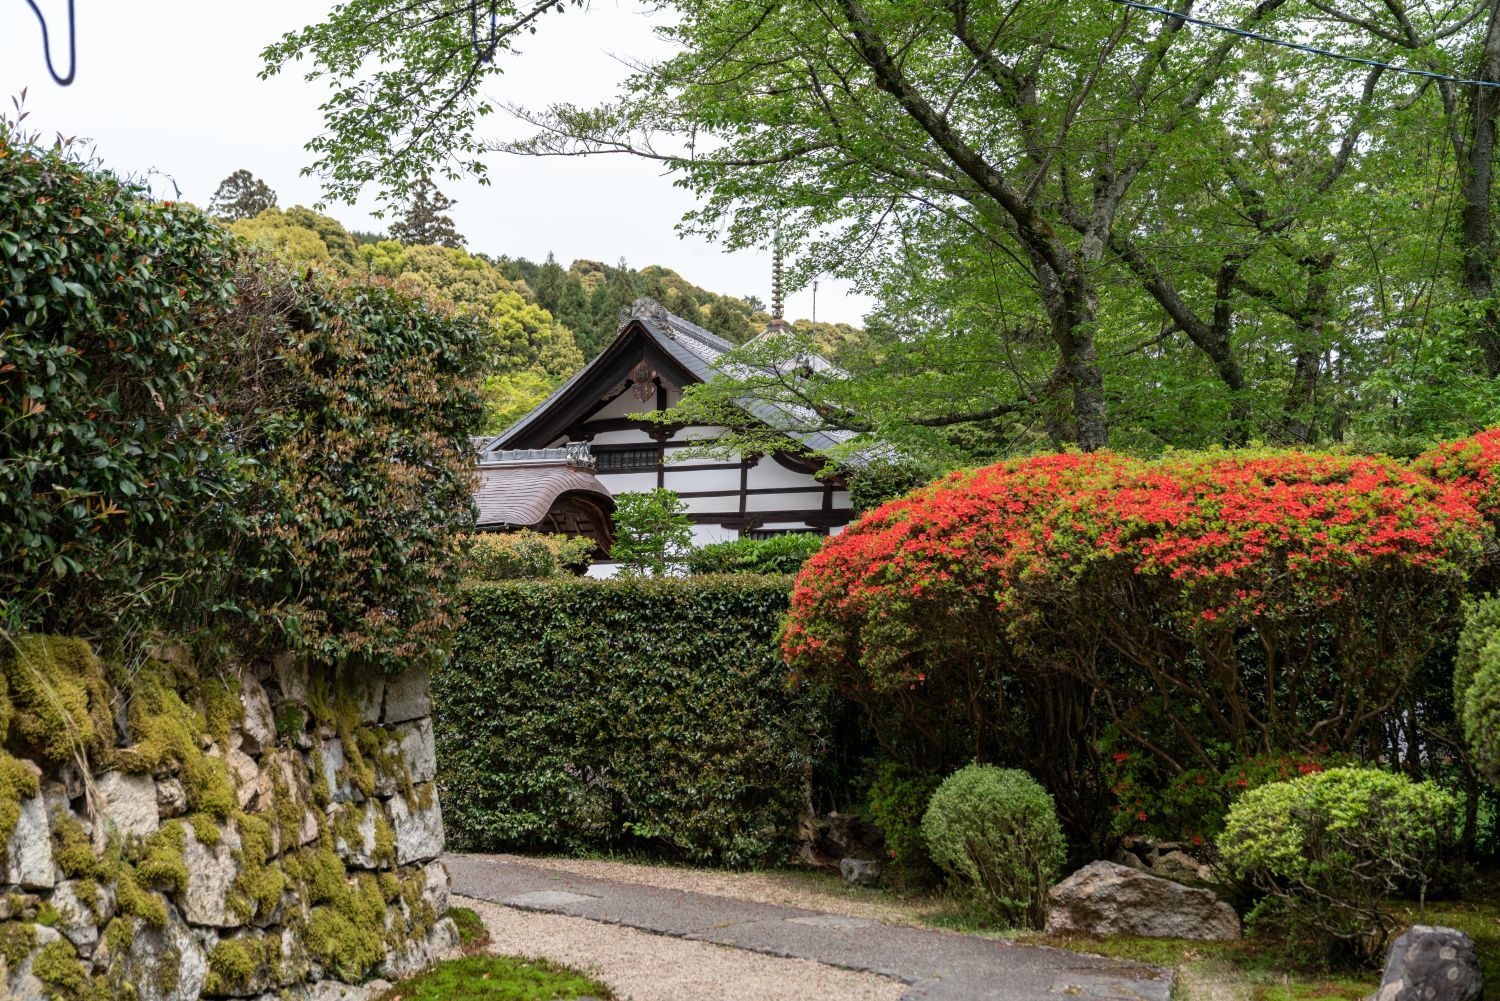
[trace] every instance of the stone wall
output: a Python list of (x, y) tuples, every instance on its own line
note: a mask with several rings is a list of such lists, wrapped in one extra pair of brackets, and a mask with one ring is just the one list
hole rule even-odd
[[(0, 694), (0, 836), (5, 835), (5, 887), (0, 898), (0, 962), (9, 996), (21, 999), (184, 1001), (201, 997), (356, 999), (368, 992), (347, 985), (404, 974), (454, 949), (458, 936), (446, 912), (449, 882), (442, 862), (443, 824), (434, 784), (435, 762), (427, 674), (331, 676), (286, 659), (199, 669), (182, 649), (159, 650), (155, 658), (113, 682), (81, 641), (31, 637), (15, 661), (1, 664), (9, 694)], [(65, 741), (46, 740), (47, 706), (56, 703)], [(79, 662), (100, 673), (75, 684)]]

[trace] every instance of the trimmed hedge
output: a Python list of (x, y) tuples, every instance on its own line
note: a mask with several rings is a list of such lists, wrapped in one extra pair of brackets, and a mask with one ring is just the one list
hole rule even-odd
[(767, 574), (772, 573), (794, 574), (823, 546), (824, 536), (804, 533), (793, 533), (762, 539), (744, 538), (709, 544), (689, 552), (685, 562), (687, 572), (692, 574), (737, 573)]
[(792, 582), (784, 576), (569, 579), (470, 584), (464, 589), (464, 617), (451, 663), (433, 675), (440, 786), (450, 847), (465, 850), (540, 849), (582, 851), (631, 847), (738, 867), (783, 861), (794, 839), (810, 778), (824, 750), (828, 701), (817, 688), (790, 684), (775, 641)]

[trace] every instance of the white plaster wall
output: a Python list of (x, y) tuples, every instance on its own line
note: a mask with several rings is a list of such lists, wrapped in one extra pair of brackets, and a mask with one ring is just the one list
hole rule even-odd
[(747, 511), (762, 512), (771, 512), (787, 510), (822, 509), (824, 492), (820, 489), (815, 491), (791, 493), (751, 495), (747, 498)]
[(734, 491), (737, 495), (740, 485), (740, 470), (736, 468), (725, 469), (674, 471), (670, 465), (666, 467), (664, 477), (666, 486), (679, 492), (692, 491)]

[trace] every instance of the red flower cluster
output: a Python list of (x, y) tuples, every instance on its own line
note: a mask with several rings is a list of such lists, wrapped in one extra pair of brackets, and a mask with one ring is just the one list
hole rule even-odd
[(1420, 455), (1414, 463), (1416, 469), (1435, 480), (1451, 485), (1461, 491), (1471, 505), (1492, 522), (1500, 520), (1500, 426), (1467, 438), (1441, 444)]
[[(1395, 460), (1295, 452), (1262, 452), (1182, 454), (1149, 464), (1106, 453), (1046, 455), (958, 474), (873, 511), (823, 548), (805, 567), (794, 591), (782, 650), (795, 669), (827, 676), (861, 668), (877, 690), (909, 685), (926, 658), (988, 621), (1020, 650), (1031, 627), (1045, 620), (1058, 597), (1074, 591), (1104, 567), (1124, 568), (1150, 587), (1183, 630), (1230, 631), (1252, 618), (1297, 615), (1338, 602), (1370, 572), (1399, 567), (1401, 573), (1458, 578), (1477, 561), (1483, 526), (1467, 482), (1444, 485)], [(1493, 488), (1492, 459), (1500, 459), (1500, 431), (1453, 454), (1472, 458), (1469, 478)]]

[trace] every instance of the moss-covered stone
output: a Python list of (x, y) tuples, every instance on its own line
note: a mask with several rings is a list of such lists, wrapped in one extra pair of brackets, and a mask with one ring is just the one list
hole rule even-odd
[(116, 752), (117, 764), (126, 771), (158, 773), (179, 766), (190, 810), (207, 813), (221, 822), (229, 817), (237, 803), (224, 760), (204, 753), (199, 739), (208, 734), (209, 725), (204, 716), (185, 702), (176, 684), (188, 685), (170, 667), (153, 662), (142, 668), (133, 679), (128, 724), (133, 746)]
[(29, 634), (16, 637), (0, 657), (0, 673), (5, 679), (0, 720), (6, 724), (0, 731), (13, 744), (21, 744), (28, 756), (54, 764), (72, 762), (79, 753), (96, 754), (112, 742), (113, 728), (110, 710), (110, 692), (103, 667), (89, 645), (81, 639)]
[(116, 871), (116, 898), (120, 914), (137, 917), (154, 928), (164, 928), (169, 918), (165, 901), (160, 894), (151, 892), (142, 886), (141, 878), (133, 867), (122, 863)]
[(108, 866), (104, 858), (96, 854), (92, 843), (82, 824), (69, 812), (60, 808), (54, 810), (51, 818), (54, 861), (68, 878), (95, 880), (105, 879), (108, 874)]
[(0, 957), (4, 958), (7, 969), (13, 970), (23, 963), (35, 946), (37, 935), (35, 925), (28, 921), (8, 921), (0, 924)]
[(5, 848), (15, 830), (20, 819), (22, 801), (36, 795), (39, 790), (39, 771), (28, 762), (19, 760), (0, 749), (0, 863), (5, 862)]
[(281, 979), (281, 946), (279, 937), (263, 935), (220, 940), (209, 956), (207, 977), (203, 993), (208, 995), (240, 992), (254, 983), (262, 987)]
[(48, 989), (49, 997), (54, 1001), (108, 1001), (110, 994), (103, 982), (90, 977), (71, 944), (65, 939), (58, 939), (44, 946), (33, 961), (32, 972)]
[(261, 818), (241, 814), (235, 817), (242, 848), (236, 855), (238, 874), (230, 890), (229, 905), (233, 913), (242, 920), (249, 921), (270, 916), (278, 905), (287, 883), (286, 875), (280, 866), (273, 863), (273, 836), (269, 824)]
[(189, 877), (184, 855), (186, 840), (186, 827), (179, 821), (171, 821), (148, 838), (144, 844), (142, 856), (135, 869), (144, 885), (170, 890), (180, 894), (186, 891)]

